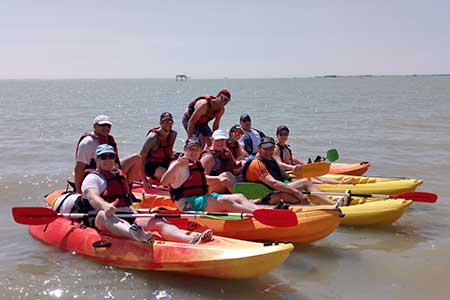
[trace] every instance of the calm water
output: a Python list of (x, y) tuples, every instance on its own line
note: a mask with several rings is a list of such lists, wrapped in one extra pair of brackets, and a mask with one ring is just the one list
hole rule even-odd
[[(449, 131), (450, 77), (374, 77), (369, 78), (237, 80), (193, 80), (182, 82), (167, 80), (72, 80), (46, 81), (24, 80), (0, 81), (0, 166), (1, 216), (0, 299), (259, 299), (438, 299), (450, 292), (448, 281), (450, 274), (450, 230), (449, 221), (450, 146)], [(290, 143), (296, 153), (305, 158), (325, 153), (329, 148), (338, 148), (342, 162), (369, 161), (373, 164), (367, 175), (416, 177), (426, 180), (419, 190), (437, 193), (441, 199), (434, 205), (416, 204), (393, 226), (375, 229), (342, 227), (326, 239), (307, 246), (296, 245), (296, 250), (283, 265), (272, 272), (256, 279), (237, 282), (199, 278), (163, 273), (117, 269), (95, 263), (48, 246), (30, 238), (24, 225), (15, 224), (10, 215), (11, 206), (39, 205), (45, 192), (64, 187), (65, 180), (72, 177), (75, 143), (82, 132), (89, 130), (92, 119), (99, 113), (110, 114), (113, 122), (112, 132), (119, 144), (121, 156), (139, 151), (148, 128), (157, 124), (161, 111), (171, 111), (177, 119), (174, 128), (180, 132), (176, 147), (180, 149), (185, 136), (180, 119), (187, 102), (198, 95), (215, 93), (224, 86), (232, 91), (232, 101), (226, 108), (222, 127), (227, 129), (238, 122), (240, 114), (249, 113), (253, 118), (253, 126), (273, 136), (277, 125), (286, 124), (291, 130)]]

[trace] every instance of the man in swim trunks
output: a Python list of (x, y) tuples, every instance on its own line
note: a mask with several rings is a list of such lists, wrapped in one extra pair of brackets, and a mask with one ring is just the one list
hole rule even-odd
[(161, 179), (161, 184), (169, 186), (172, 200), (176, 202), (177, 206), (180, 210), (191, 211), (233, 212), (251, 212), (258, 208), (256, 205), (249, 201), (246, 197), (241, 194), (220, 194), (214, 193), (208, 194), (208, 184), (216, 184), (220, 182), (221, 178), (211, 178), (205, 174), (204, 169), (199, 160), (202, 149), (202, 145), (198, 138), (191, 138), (186, 141), (184, 148), (184, 154), (171, 164), (166, 172)]

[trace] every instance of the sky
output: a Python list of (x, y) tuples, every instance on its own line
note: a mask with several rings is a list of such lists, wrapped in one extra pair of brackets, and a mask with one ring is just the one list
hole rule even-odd
[(229, 0), (225, 1), (203, 0), (176, 1), (172, 0), (157, 1), (147, 0), (134, 1), (116, 0), (104, 1), (94, 0), (60, 1), (32, 0), (1, 0), (0, 5), (0, 79), (46, 78), (172, 78), (177, 74), (186, 74), (193, 78), (257, 78), (308, 77), (334, 74), (341, 75), (386, 75), (450, 73), (450, 1), (351, 0), (279, 1)]

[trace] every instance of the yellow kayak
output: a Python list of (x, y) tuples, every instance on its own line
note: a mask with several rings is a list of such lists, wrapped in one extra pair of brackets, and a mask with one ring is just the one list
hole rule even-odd
[[(405, 192), (414, 192), (418, 186), (424, 182), (418, 179), (396, 179), (386, 180), (385, 178), (365, 177), (349, 176), (354, 177), (354, 184), (315, 184), (316, 187), (325, 192), (344, 192), (348, 189), (350, 189), (352, 193), (359, 194), (385, 194), (387, 195), (400, 193)], [(339, 178), (348, 177), (348, 176), (338, 175), (332, 179), (340, 180)], [(325, 175), (328, 176), (335, 176), (333, 175)]]

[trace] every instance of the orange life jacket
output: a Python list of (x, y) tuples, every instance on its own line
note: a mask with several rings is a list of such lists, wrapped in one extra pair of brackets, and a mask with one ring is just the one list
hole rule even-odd
[(107, 182), (107, 187), (100, 195), (106, 202), (111, 203), (118, 199), (119, 201), (116, 207), (128, 207), (132, 205), (132, 201), (131, 194), (129, 187), (125, 178), (120, 168), (117, 173), (110, 172), (110, 171), (91, 169), (85, 170), (85, 174), (95, 174), (99, 176), (104, 176)]
[(212, 108), (211, 101), (211, 100), (216, 98), (212, 96), (200, 96), (193, 100), (188, 104), (188, 111), (185, 115), (185, 117), (189, 120), (195, 110), (195, 104), (200, 100), (207, 100), (208, 105), (207, 112), (206, 114), (201, 116), (195, 125), (206, 124), (211, 120), (214, 119), (219, 111), (219, 110), (214, 111)]
[(223, 151), (217, 151), (213, 150), (212, 146), (211, 146), (202, 151), (202, 156), (208, 155), (212, 155), (215, 161), (215, 165), (211, 171), (209, 175), (216, 176), (223, 172), (232, 172), (235, 164), (231, 152), (228, 148), (224, 148)]
[(167, 137), (168, 138), (164, 138), (159, 131), (159, 127), (155, 127), (148, 131), (147, 135), (152, 132), (156, 133), (158, 137), (159, 141), (159, 147), (155, 150), (149, 151), (146, 157), (146, 160), (152, 163), (158, 164), (160, 163), (167, 162), (172, 160), (174, 155), (173, 150), (173, 146), (175, 142), (175, 136), (172, 130)]
[(182, 186), (175, 188), (169, 186), (171, 198), (175, 201), (186, 197), (195, 196), (199, 196), (204, 195), (208, 193), (208, 187), (205, 174), (204, 169), (199, 161), (195, 161), (197, 162), (192, 162), (188, 165), (190, 173), (188, 179), (184, 182)]

